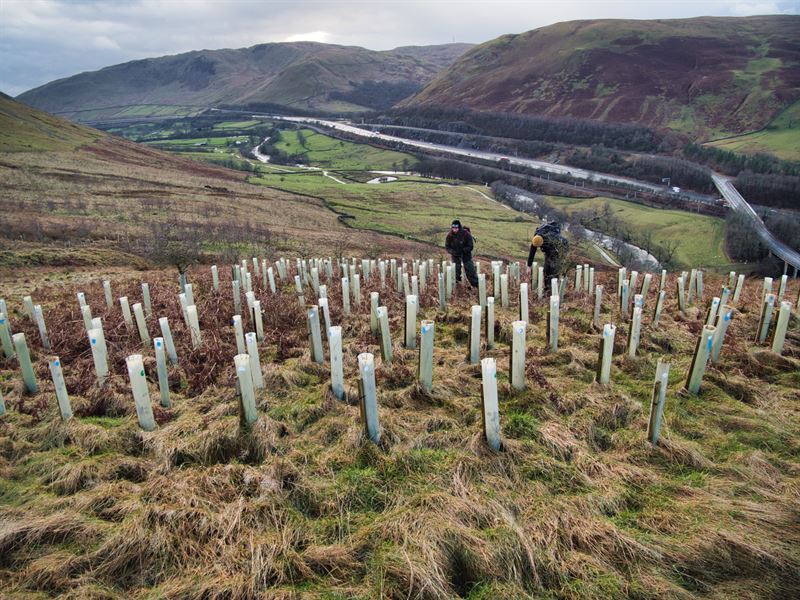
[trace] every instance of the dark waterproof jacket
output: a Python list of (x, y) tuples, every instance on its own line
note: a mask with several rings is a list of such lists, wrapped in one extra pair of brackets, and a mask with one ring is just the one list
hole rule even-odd
[[(543, 243), (541, 247), (545, 255), (546, 261), (552, 264), (557, 264), (558, 260), (567, 253), (569, 244), (567, 240), (560, 235), (560, 226), (555, 223), (550, 223), (539, 226), (534, 235), (541, 235), (543, 239)], [(536, 255), (537, 248), (531, 244), (527, 264), (531, 267)]]
[(448, 253), (454, 258), (459, 257), (463, 259), (470, 259), (474, 245), (473, 239), (470, 233), (463, 226), (456, 235), (452, 231), (447, 234), (445, 247)]

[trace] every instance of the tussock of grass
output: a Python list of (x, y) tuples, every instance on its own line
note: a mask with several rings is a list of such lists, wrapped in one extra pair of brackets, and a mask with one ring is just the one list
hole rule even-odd
[[(483, 440), (479, 366), (468, 364), (464, 338), (476, 294), (460, 287), (446, 314), (437, 314), (434, 288), (422, 295), (422, 315), (437, 317), (433, 391), (427, 392), (416, 383), (417, 350), (402, 348), (402, 298), (383, 290), (380, 301), (389, 308), (395, 360), (389, 365), (377, 358), (381, 443), (371, 444), (360, 427), (355, 358), (363, 350), (379, 355), (377, 339), (370, 335), (365, 305), (349, 318), (339, 314), (339, 283), (329, 284), (333, 320), (345, 329), (346, 402), (332, 397), (327, 368), (310, 362), (304, 316), (293, 295), (273, 297), (256, 286), (265, 308), (266, 341), (261, 347), (265, 389), (257, 394), (259, 418), (250, 428), (240, 425), (232, 359), (236, 349), (228, 317), (233, 309), (229, 293), (213, 294), (206, 271), (191, 273), (206, 343), (201, 351), (192, 351), (174, 298), (178, 286), (164, 274), (148, 273), (155, 316), (168, 315), (181, 359), (172, 370), (172, 409), (158, 411), (159, 427), (151, 433), (140, 432), (122, 368), (125, 355), (142, 350), (135, 333), (127, 332), (116, 309), (107, 312), (99, 284), (81, 284), (96, 314), (103, 317), (115, 373), (101, 388), (95, 383), (71, 290), (39, 288), (33, 296), (45, 305), (55, 350), (64, 362), (76, 418), (62, 424), (49, 385), (36, 397), (23, 396), (13, 362), (0, 362), (0, 379), (9, 409), (0, 426), (0, 591), (70, 597), (257, 598), (605, 598), (790, 597), (800, 583), (800, 531), (797, 526), (800, 446), (796, 416), (797, 322), (793, 322), (783, 359), (751, 344), (758, 311), (736, 312), (719, 366), (710, 366), (699, 397), (680, 393), (700, 323), (695, 313), (680, 319), (670, 297), (657, 332), (645, 321), (638, 358), (615, 357), (610, 387), (593, 383), (598, 338), (580, 312), (590, 310), (585, 299), (567, 292), (559, 352), (546, 352), (543, 311), (535, 305), (528, 335), (527, 390), (512, 390), (507, 380), (508, 330), (517, 309), (498, 309), (497, 346), (484, 354), (498, 359), (503, 450), (491, 451)], [(655, 357), (668, 357), (672, 366), (662, 439), (656, 447), (645, 441)], [(45, 360), (33, 324), (16, 317), (13, 325), (30, 339), (40, 382), (48, 381)], [(116, 293), (138, 297), (137, 282), (113, 281)], [(760, 282), (750, 282), (742, 302), (755, 303)], [(144, 368), (155, 387), (155, 366), (150, 358)], [(619, 323), (620, 351), (624, 346), (628, 326)], [(379, 291), (375, 280), (364, 284), (364, 292)], [(607, 275), (599, 272), (598, 282), (614, 287)], [(709, 275), (709, 290), (722, 284)]]
[(80, 516), (73, 513), (62, 512), (42, 517), (29, 516), (19, 521), (9, 520), (5, 521), (0, 529), (0, 554), (3, 558), (0, 565), (18, 564), (18, 562), (25, 562), (25, 555), (30, 552), (35, 552), (38, 547), (44, 544), (54, 544), (70, 542), (88, 543), (98, 535), (97, 529)]

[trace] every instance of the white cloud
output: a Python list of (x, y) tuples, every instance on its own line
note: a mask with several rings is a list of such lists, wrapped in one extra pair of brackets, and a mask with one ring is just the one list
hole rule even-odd
[(95, 36), (92, 40), (92, 46), (97, 49), (106, 50), (121, 50), (120, 46), (113, 40), (107, 36), (103, 35)]
[(289, 42), (309, 41), (323, 43), (329, 43), (331, 36), (328, 32), (322, 31), (313, 31), (313, 32), (294, 34), (287, 37), (282, 41)]
[(65, 0), (0, 0), (0, 90), (15, 93), (61, 77), (126, 61), (202, 49), (239, 48), (267, 42), (308, 40), (386, 50), (397, 46), (439, 44), (453, 41), (479, 43), (506, 33), (518, 33), (559, 21), (599, 18), (680, 18), (704, 15), (728, 16), (769, 12), (799, 13), (799, 0), (707, 0), (701, 3), (694, 0), (563, 0), (556, 2), (541, 0), (342, 0)]
[(781, 12), (776, 2), (741, 2), (733, 4), (731, 8), (731, 14), (738, 16), (767, 15), (778, 14)]

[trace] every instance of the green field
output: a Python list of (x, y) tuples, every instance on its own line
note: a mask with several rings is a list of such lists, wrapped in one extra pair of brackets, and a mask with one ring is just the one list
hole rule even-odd
[[(478, 243), (476, 252), (522, 259), (528, 255), (528, 242), (538, 222), (535, 218), (514, 211), (480, 194), (492, 195), (488, 189), (477, 186), (456, 186), (447, 184), (401, 181), (378, 185), (350, 183), (344, 186), (314, 170), (292, 174), (278, 174), (251, 178), (252, 182), (323, 198), (333, 210), (355, 217), (346, 221), (354, 227), (403, 235), (442, 246), (449, 219), (458, 217), (472, 229)], [(616, 215), (636, 232), (652, 230), (654, 243), (678, 240), (680, 244), (675, 254), (678, 264), (687, 267), (723, 267), (731, 264), (724, 251), (724, 223), (722, 219), (678, 211), (657, 209), (619, 200), (604, 198), (578, 200), (560, 197), (548, 197), (548, 201), (555, 207), (571, 212), (602, 207), (607, 201)], [(580, 250), (598, 263), (604, 262), (596, 248), (589, 246)]]
[(248, 140), (247, 135), (235, 135), (231, 136), (214, 137), (198, 138), (193, 138), (173, 140), (169, 140), (157, 142), (146, 142), (149, 144), (159, 144), (173, 146), (213, 146), (221, 148), (228, 145), (229, 142), (243, 142)]
[(217, 152), (222, 150), (231, 146), (235, 146), (237, 142), (246, 142), (249, 138), (245, 135), (232, 135), (234, 136), (211, 137), (168, 140), (147, 141), (145, 144), (159, 148), (163, 150), (174, 150), (180, 152), (190, 152), (195, 149), (202, 151), (203, 148), (212, 148)]
[(264, 165), (256, 161), (247, 158), (243, 158), (238, 152), (233, 152), (216, 149), (214, 152), (179, 152), (175, 153), (185, 158), (218, 165), (228, 168), (255, 173), (269, 172), (269, 165)]
[[(103, 129), (109, 132), (136, 141), (157, 141), (164, 144), (178, 144), (183, 141), (176, 137), (175, 141), (166, 139), (188, 130), (187, 128), (197, 124), (195, 120), (177, 118), (176, 120), (150, 121), (141, 121)], [(212, 125), (210, 135), (215, 138), (247, 133), (259, 126), (271, 127), (272, 122), (262, 120), (252, 119), (239, 121), (222, 121)], [(206, 130), (205, 126), (201, 133), (205, 135)], [(199, 141), (206, 139), (198, 136)]]
[(107, 132), (130, 139), (134, 141), (146, 141), (152, 139), (156, 139), (167, 138), (172, 135), (175, 135), (176, 131), (172, 125), (166, 123), (154, 122), (141, 122), (115, 127), (109, 127), (104, 130)]
[(247, 129), (262, 124), (269, 124), (268, 122), (252, 119), (253, 120), (239, 121), (229, 121), (217, 123), (212, 127), (216, 130)]
[(784, 160), (800, 161), (800, 100), (787, 108), (763, 130), (742, 135), (709, 142), (705, 145), (746, 154), (764, 153), (773, 155)]
[[(529, 242), (538, 221), (531, 217), (511, 210), (495, 201), (484, 198), (477, 190), (479, 186), (455, 186), (447, 184), (406, 182), (401, 181), (384, 184), (339, 184), (315, 170), (291, 175), (269, 175), (251, 179), (250, 181), (282, 189), (321, 197), (336, 211), (354, 216), (346, 222), (354, 227), (405, 236), (442, 246), (452, 219), (458, 218), (471, 229), (476, 239), (476, 253), (493, 256), (509, 256), (519, 260), (527, 257)], [(488, 189), (482, 192), (490, 195)]]
[(146, 104), (148, 105), (135, 105), (129, 106), (115, 113), (114, 117), (134, 117), (157, 116), (191, 116), (198, 113), (201, 109), (194, 106), (162, 105)]
[(769, 129), (727, 139), (710, 142), (706, 145), (744, 154), (754, 154), (759, 153), (770, 154), (785, 160), (800, 161), (800, 126), (793, 129)]
[(292, 154), (304, 154), (308, 159), (311, 165), (329, 169), (356, 170), (403, 170), (404, 160), (406, 165), (412, 164), (416, 161), (412, 155), (373, 147), (365, 144), (360, 144), (344, 141), (307, 129), (299, 130), (305, 138), (305, 144), (301, 144), (297, 131), (286, 130), (282, 132), (282, 140), (275, 145), (279, 150)]
[(574, 199), (550, 196), (546, 198), (553, 206), (569, 213), (595, 209), (600, 210), (607, 202), (615, 215), (637, 233), (652, 231), (654, 242), (659, 243), (675, 240), (680, 244), (676, 252), (677, 262), (684, 267), (721, 267), (731, 264), (724, 250), (724, 220), (719, 218), (690, 213), (682, 211), (657, 209), (626, 201), (602, 197), (587, 199)]
[[(307, 173), (308, 169), (301, 167), (264, 163), (244, 157), (237, 151), (232, 148), (228, 148), (212, 147), (213, 151), (208, 152), (186, 151), (182, 151), (177, 147), (169, 149), (170, 153), (180, 156), (187, 159), (216, 164), (240, 170), (251, 171), (254, 173), (274, 173), (278, 174), (297, 173)], [(232, 167), (231, 164), (243, 165), (246, 163), (251, 166), (246, 168), (236, 167)]]

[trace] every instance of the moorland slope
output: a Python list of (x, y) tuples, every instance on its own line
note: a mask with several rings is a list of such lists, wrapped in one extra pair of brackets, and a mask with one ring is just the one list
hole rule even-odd
[(699, 18), (675, 20), (592, 20), (564, 22), (515, 35), (505, 35), (471, 49), (415, 96), (403, 102), (407, 106), (441, 105), (537, 115), (565, 116), (666, 127), (702, 138), (713, 133), (738, 133), (760, 129), (800, 97), (800, 16), (785, 15), (741, 18)]

